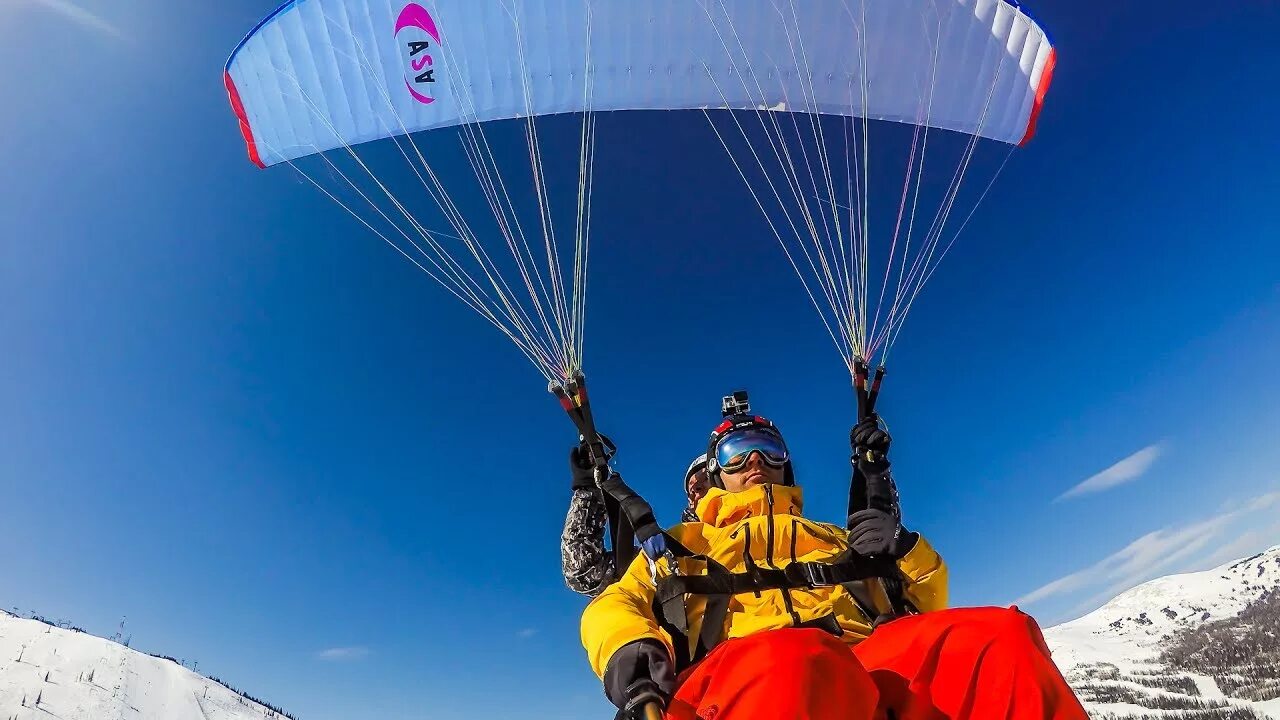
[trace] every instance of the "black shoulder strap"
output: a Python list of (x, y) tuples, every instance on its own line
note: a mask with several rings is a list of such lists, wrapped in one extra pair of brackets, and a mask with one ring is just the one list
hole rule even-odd
[[(689, 640), (689, 625), (685, 597), (678, 587), (664, 581), (670, 578), (656, 579), (656, 588), (652, 608), (659, 627), (669, 634), (672, 639), (676, 655), (675, 660), (677, 672), (689, 667), (701, 657), (700, 649), (691, 650)], [(669, 535), (665, 534), (668, 553), (677, 561), (681, 558), (698, 557)]]
[(613, 577), (608, 581), (613, 582), (620, 579), (630, 565), (636, 554), (634, 531), (629, 521), (623, 513), (620, 503), (610, 493), (603, 493), (607, 517), (608, 531), (611, 552), (613, 556)]
[(871, 594), (864, 581), (858, 580), (841, 584), (861, 611), (868, 619), (874, 619), (877, 614)]

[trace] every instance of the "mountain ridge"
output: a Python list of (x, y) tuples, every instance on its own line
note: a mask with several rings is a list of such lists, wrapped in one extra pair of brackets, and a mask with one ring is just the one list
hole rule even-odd
[(104, 718), (128, 718), (138, 720), (290, 720), (293, 716), (234, 690), (222, 682), (196, 673), (171, 658), (146, 654), (109, 639), (0, 611), (0, 720), (58, 717), (62, 720), (100, 720)]
[(1044, 630), (1045, 638), (1060, 669), (1094, 718), (1280, 718), (1280, 544), (1256, 555), (1227, 562), (1209, 570), (1171, 575), (1151, 580), (1121, 593), (1101, 607), (1081, 617)]

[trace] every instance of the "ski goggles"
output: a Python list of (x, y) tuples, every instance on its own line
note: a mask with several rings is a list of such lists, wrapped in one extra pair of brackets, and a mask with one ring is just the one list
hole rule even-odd
[(728, 434), (717, 444), (715, 454), (718, 466), (722, 470), (734, 472), (745, 466), (752, 452), (758, 452), (765, 463), (773, 467), (782, 467), (789, 459), (789, 453), (783, 440), (776, 432), (762, 428), (749, 428)]

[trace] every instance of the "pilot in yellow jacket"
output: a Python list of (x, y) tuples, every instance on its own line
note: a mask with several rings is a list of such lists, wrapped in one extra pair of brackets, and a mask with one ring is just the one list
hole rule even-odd
[[(666, 531), (671, 555), (637, 557), (623, 577), (603, 591), (584, 611), (580, 633), (592, 667), (603, 680), (606, 694), (628, 719), (662, 706), (666, 720), (754, 720), (758, 718), (793, 718), (797, 720), (870, 720), (892, 716), (902, 720), (1087, 720), (1087, 715), (1054, 664), (1035, 621), (1015, 608), (946, 609), (949, 573), (941, 557), (923, 537), (902, 528), (887, 461), (889, 438), (872, 415), (850, 434), (861, 475), (867, 482), (867, 497), (891, 498), (851, 513), (846, 528), (803, 518), (802, 499), (781, 434), (767, 419), (744, 414), (729, 417), (712, 434), (707, 465), (714, 486), (696, 505), (697, 522), (685, 522)], [(901, 588), (896, 619), (872, 625), (876, 609), (865, 578), (888, 576)], [(864, 573), (871, 562), (876, 575)]]
[[(813, 521), (802, 516), (802, 488), (762, 483), (736, 493), (713, 487), (697, 506), (700, 522), (679, 524), (667, 533), (694, 554), (708, 556), (735, 573), (747, 572), (751, 567), (780, 568), (796, 562), (831, 561), (848, 549), (848, 532), (839, 526)], [(844, 585), (826, 587), (765, 590), (757, 594), (741, 594), (732, 596), (723, 638), (733, 639), (772, 629), (792, 627), (833, 615), (843, 632), (840, 639), (853, 645), (870, 635), (872, 619)], [(647, 559), (640, 555), (618, 582), (610, 586), (588, 606), (581, 621), (582, 640), (597, 676), (603, 677), (610, 658), (623, 645), (645, 638), (661, 641), (675, 657), (674, 639), (660, 627), (653, 606), (656, 587)], [(907, 601), (922, 612), (944, 608), (947, 601), (947, 569), (942, 559), (924, 538), (911, 533), (904, 543), (912, 543), (897, 564), (907, 582), (904, 588)], [(688, 602), (689, 638), (700, 635), (704, 598), (692, 597)], [(655, 564), (660, 578), (670, 572), (667, 564)]]

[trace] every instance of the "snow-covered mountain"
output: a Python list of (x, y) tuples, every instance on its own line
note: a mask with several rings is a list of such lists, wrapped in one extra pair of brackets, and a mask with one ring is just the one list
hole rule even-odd
[(1094, 717), (1227, 718), (1234, 720), (1269, 717), (1280, 720), (1280, 549), (1280, 545), (1263, 553), (1206, 571), (1162, 577), (1129, 590), (1084, 617), (1048, 629), (1043, 633), (1057, 663)]
[(0, 720), (117, 720), (260, 720), (286, 717), (170, 660), (147, 655), (109, 640), (0, 611)]

